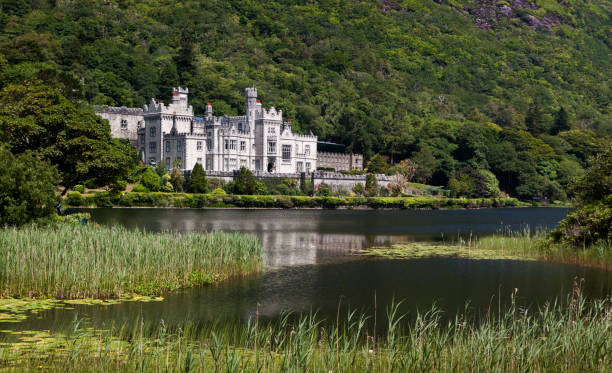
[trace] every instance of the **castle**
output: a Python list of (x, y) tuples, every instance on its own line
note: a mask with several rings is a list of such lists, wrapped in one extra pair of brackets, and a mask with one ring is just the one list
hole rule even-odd
[(290, 173), (311, 172), (317, 169), (317, 137), (312, 134), (304, 135), (293, 133), (290, 120), (283, 121), (282, 110), (277, 110), (273, 107), (265, 109), (257, 98), (257, 88), (245, 88), (246, 116), (213, 116), (213, 106), (208, 103), (203, 117), (194, 116), (193, 109), (188, 103), (188, 88), (173, 88), (171, 103), (167, 104), (153, 100), (141, 109), (120, 107), (100, 108), (95, 112), (109, 122), (113, 136), (120, 138), (128, 138), (137, 149), (143, 162), (152, 165), (162, 164), (169, 168), (175, 166), (184, 171), (191, 171), (196, 163), (200, 163), (207, 171), (232, 171), (245, 167), (251, 170), (266, 173)]

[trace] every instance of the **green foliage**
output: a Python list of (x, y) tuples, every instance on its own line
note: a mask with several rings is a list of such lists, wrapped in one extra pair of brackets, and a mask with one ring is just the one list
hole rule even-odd
[(142, 176), (141, 181), (142, 185), (148, 190), (154, 192), (161, 190), (161, 179), (159, 175), (155, 171), (152, 167), (147, 167), (144, 172)]
[(56, 169), (47, 162), (42, 160), (34, 154), (30, 152), (14, 155), (5, 147), (0, 146), (0, 227), (11, 225), (18, 226), (36, 219), (48, 217), (54, 214), (58, 199), (55, 192), (58, 182), (58, 174)]
[(326, 197), (331, 195), (331, 187), (327, 184), (325, 183), (321, 183), (315, 186), (317, 196), (321, 196)]
[(134, 186), (132, 190), (132, 191), (138, 193), (144, 193), (149, 192), (149, 189), (143, 185), (139, 183), (135, 185)]
[(131, 169), (134, 165), (135, 151), (120, 140), (111, 138), (109, 125), (90, 110), (80, 109), (69, 101), (57, 90), (48, 86), (26, 84), (28, 85), (9, 85), (0, 92), (0, 134), (3, 134), (2, 141), (6, 143), (15, 155), (30, 150), (39, 152), (44, 159), (57, 166), (65, 190), (69, 190), (75, 185), (88, 180), (99, 185), (107, 185), (128, 177)]
[(85, 201), (83, 197), (80, 192), (76, 191), (72, 191), (67, 193), (67, 196), (66, 201), (68, 205), (73, 206), (80, 206), (84, 205)]
[(206, 177), (205, 171), (200, 163), (196, 163), (190, 175), (189, 182), (189, 191), (192, 193), (205, 193), (208, 188), (208, 183)]
[(182, 172), (180, 171), (178, 167), (174, 166), (172, 170), (170, 177), (170, 182), (175, 192), (183, 192), (184, 189), (185, 179)]
[(213, 195), (226, 195), (226, 193), (223, 189), (219, 188), (217, 188), (215, 189), (211, 192)]
[(364, 186), (362, 183), (356, 183), (352, 189), (352, 192), (356, 194), (357, 196), (361, 196), (365, 195), (365, 191)]
[[(347, 151), (387, 157), (392, 161), (409, 158), (419, 165), (414, 181), (444, 185), (463, 167), (491, 170), (503, 191), (525, 198), (552, 193), (534, 188), (536, 181), (544, 181), (549, 189), (566, 188), (568, 180), (558, 179), (560, 163), (570, 160), (588, 168), (591, 156), (609, 147), (612, 130), (609, 37), (610, 7), (602, 1), (580, 2), (537, 1), (531, 6), (518, 8), (513, 1), (336, 1), (302, 2), (264, 1), (153, 2), (138, 0), (111, 6), (104, 2), (60, 2), (5, 0), (0, 15), (0, 88), (40, 81), (73, 102), (138, 107), (154, 97), (167, 101), (172, 85), (193, 87), (189, 97), (196, 113), (204, 113), (206, 101), (213, 102), (216, 115), (244, 114), (242, 91), (246, 86), (258, 86), (261, 98), (293, 118), (294, 130), (314, 133), (321, 139), (347, 144)], [(100, 186), (112, 184), (117, 178), (130, 181), (130, 166), (135, 160), (113, 141), (101, 141), (100, 125), (88, 109), (73, 115), (62, 104), (46, 98), (52, 113), (29, 109), (41, 100), (36, 92), (26, 95), (13, 87), (0, 100), (10, 107), (0, 120), (10, 124), (0, 127), (0, 137), (17, 147), (49, 138), (55, 144), (57, 138), (49, 137), (39, 128), (63, 120), (71, 141), (59, 141), (68, 148), (50, 148), (45, 157), (58, 166), (63, 183), (73, 185), (92, 178)], [(511, 16), (501, 16), (500, 6), (512, 7)], [(22, 119), (17, 127), (11, 124), (10, 114)], [(558, 146), (542, 139), (553, 134)], [(535, 19), (547, 24), (541, 27), (531, 24)], [(480, 8), (491, 16), (480, 17)], [(549, 153), (544, 145), (550, 145), (555, 153)]]
[(242, 166), (233, 184), (233, 193), (236, 194), (252, 195), (255, 194), (265, 194), (266, 190), (265, 185), (254, 177), (251, 171)]
[(449, 188), (453, 196), (467, 197), (471, 198), (488, 197), (498, 197), (500, 193), (498, 182), (494, 174), (487, 170), (475, 170), (470, 167), (465, 167), (458, 172), (456, 176), (451, 178), (449, 182)]
[(81, 194), (85, 193), (85, 186), (80, 184), (79, 185), (75, 185), (74, 190), (80, 193)]
[(370, 173), (366, 175), (365, 190), (365, 194), (368, 196), (375, 196), (379, 193), (378, 186), (378, 181), (375, 175)]
[(371, 158), (367, 164), (367, 168), (368, 172), (374, 173), (377, 174), (384, 174), (388, 171), (389, 166), (386, 159), (381, 155), (380, 154), (376, 154)]
[(572, 187), (576, 195), (576, 209), (570, 211), (565, 219), (560, 223), (558, 228), (551, 233), (550, 237), (553, 242), (563, 244), (575, 248), (584, 248), (595, 245), (602, 245), (602, 249), (609, 250), (612, 242), (612, 147), (596, 157), (592, 166), (576, 182)]

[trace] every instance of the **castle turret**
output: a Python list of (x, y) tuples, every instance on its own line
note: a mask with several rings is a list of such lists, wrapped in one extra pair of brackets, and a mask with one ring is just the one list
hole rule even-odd
[(175, 104), (183, 104), (186, 108), (188, 101), (188, 88), (184, 88), (178, 87), (172, 89), (172, 103)]
[(247, 115), (249, 115), (250, 110), (254, 110), (257, 102), (257, 89), (255, 88), (246, 88), (245, 91), (246, 103)]

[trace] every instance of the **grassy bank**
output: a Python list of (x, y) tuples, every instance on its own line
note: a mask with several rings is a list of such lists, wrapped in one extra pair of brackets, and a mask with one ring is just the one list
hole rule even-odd
[(133, 294), (152, 295), (184, 287), (199, 285), (258, 270), (261, 264), (261, 246), (256, 238), (244, 235), (218, 232), (181, 234), (175, 233), (150, 233), (136, 230), (131, 231), (119, 226), (109, 227), (94, 225), (84, 226), (69, 224), (61, 224), (56, 226), (42, 227), (6, 228), (0, 236), (0, 297), (50, 297), (60, 299), (89, 298), (115, 298)]
[(417, 316), (412, 322), (403, 321), (395, 306), (388, 309), (385, 325), (388, 332), (378, 336), (371, 330), (372, 320), (350, 313), (325, 326), (312, 316), (303, 316), (293, 323), (287, 318), (266, 325), (256, 319), (247, 324), (238, 323), (207, 325), (186, 324), (170, 329), (165, 324), (147, 325), (143, 322), (102, 330), (94, 330), (77, 323), (67, 332), (54, 334), (47, 331), (2, 333), (0, 359), (5, 366), (27, 370), (47, 369), (57, 371), (134, 371), (287, 372), (435, 372), (486, 371), (511, 372), (520, 371), (607, 372), (612, 363), (612, 311), (609, 299), (587, 303), (578, 293), (574, 293), (565, 304), (554, 304), (539, 310), (527, 310), (512, 306), (500, 314), (488, 313), (476, 323), (473, 315), (460, 316), (448, 323), (441, 323), (440, 312), (434, 310)]
[(528, 206), (514, 198), (493, 198), (471, 199), (415, 196), (411, 197), (343, 197), (264, 195), (226, 195), (204, 194), (170, 193), (157, 192), (153, 193), (143, 193), (129, 192), (119, 193), (101, 192), (91, 195), (78, 195), (74, 193), (64, 200), (67, 206), (108, 207), (116, 206), (123, 207), (175, 207), (198, 208), (206, 207), (275, 208), (392, 208), (398, 209), (481, 208), (504, 207)]
[(454, 257), (476, 259), (501, 259), (542, 260), (566, 263), (570, 263), (600, 268), (607, 270), (612, 270), (612, 244), (599, 244), (583, 249), (577, 249), (559, 245), (551, 244), (547, 241), (544, 233), (531, 234), (528, 230), (523, 232), (509, 232), (472, 240), (461, 240), (455, 243), (419, 243), (397, 244), (390, 247), (374, 247), (360, 251), (364, 255), (403, 259), (409, 259), (425, 257)]

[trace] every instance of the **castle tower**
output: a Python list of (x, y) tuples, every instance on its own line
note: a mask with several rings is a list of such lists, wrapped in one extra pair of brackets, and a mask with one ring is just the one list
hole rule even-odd
[(188, 101), (188, 88), (184, 88), (178, 87), (172, 89), (172, 103), (175, 104), (183, 104), (186, 108)]

